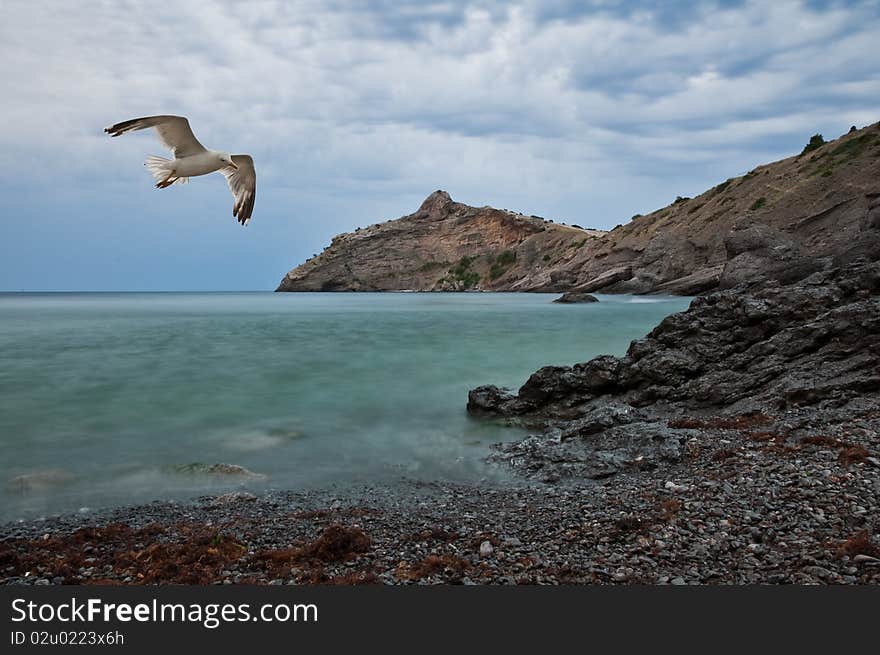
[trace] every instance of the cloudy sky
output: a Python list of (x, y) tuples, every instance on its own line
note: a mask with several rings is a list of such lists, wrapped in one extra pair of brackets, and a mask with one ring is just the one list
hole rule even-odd
[[(535, 1), (517, 2), (219, 2), (52, 2), (4, 0), (0, 39), (4, 99), (0, 106), (0, 290), (204, 290), (272, 289), (287, 270), (326, 245), (334, 234), (412, 212), (429, 192), (441, 187), (462, 202), (508, 208), (587, 226), (608, 228), (768, 161), (797, 153), (815, 131), (829, 138), (880, 119), (880, 1), (663, 3)], [(231, 198), (219, 173), (160, 192), (141, 164), (147, 154), (165, 154), (151, 133), (141, 132), (110, 140), (101, 129), (115, 121), (158, 113), (185, 114), (206, 147), (253, 154), (258, 169), (258, 195), (253, 223), (243, 229), (231, 218)]]

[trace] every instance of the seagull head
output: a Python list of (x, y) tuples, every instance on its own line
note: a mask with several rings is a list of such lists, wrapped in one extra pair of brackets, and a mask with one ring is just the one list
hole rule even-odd
[(219, 157), (222, 162), (228, 166), (230, 166), (235, 169), (238, 169), (238, 167), (233, 160), (231, 155), (227, 153), (219, 153)]

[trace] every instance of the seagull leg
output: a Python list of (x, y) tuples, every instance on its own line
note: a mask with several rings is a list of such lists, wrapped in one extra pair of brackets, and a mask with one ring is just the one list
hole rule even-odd
[(174, 174), (175, 173), (171, 172), (166, 179), (156, 184), (156, 188), (166, 188), (171, 185), (175, 182), (177, 178), (173, 178)]

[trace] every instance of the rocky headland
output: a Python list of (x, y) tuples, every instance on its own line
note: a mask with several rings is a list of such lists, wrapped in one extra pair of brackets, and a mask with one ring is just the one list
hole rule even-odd
[(551, 291), (562, 288), (550, 276), (553, 267), (572, 261), (579, 250), (605, 232), (555, 223), (543, 218), (490, 207), (473, 207), (453, 201), (447, 192), (439, 190), (428, 196), (416, 212), (407, 216), (336, 236), (325, 251), (290, 271), (280, 283), (277, 291), (383, 291), (390, 290), (459, 291), (476, 289), (502, 291)]
[[(433, 192), (413, 214), (337, 236), (323, 252), (290, 271), (280, 282), (278, 291), (375, 291), (390, 290), (457, 291), (461, 290), (697, 294), (770, 278), (782, 280), (818, 270), (832, 261), (880, 253), (880, 238), (865, 220), (880, 191), (880, 122), (820, 145), (815, 142), (798, 155), (758, 167), (741, 176), (730, 178), (694, 198), (677, 197), (670, 205), (631, 220), (609, 231), (587, 229), (491, 207), (476, 208), (455, 201), (444, 191)], [(583, 226), (595, 223), (592, 218), (575, 217)]]

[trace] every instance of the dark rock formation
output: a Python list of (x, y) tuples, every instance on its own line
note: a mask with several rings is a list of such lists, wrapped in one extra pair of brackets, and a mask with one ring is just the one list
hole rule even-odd
[(567, 292), (553, 301), (554, 303), (569, 304), (573, 304), (592, 303), (599, 302), (597, 298), (590, 294), (582, 292)]
[[(846, 266), (819, 271), (786, 285), (783, 274), (756, 284), (697, 297), (687, 311), (666, 317), (647, 337), (632, 342), (625, 357), (604, 356), (568, 367), (545, 367), (534, 373), (516, 394), (489, 385), (469, 392), (468, 410), (474, 414), (511, 416), (524, 425), (543, 428), (543, 434), (501, 448), (496, 457), (551, 480), (566, 475), (602, 477), (628, 466), (642, 467), (677, 458), (690, 426), (669, 427), (683, 416), (780, 416), (791, 410), (808, 409), (818, 422), (840, 410), (856, 412), (880, 410), (880, 262), (860, 260)], [(790, 254), (789, 246), (761, 229), (742, 231), (729, 242), (735, 256), (779, 247)]]

